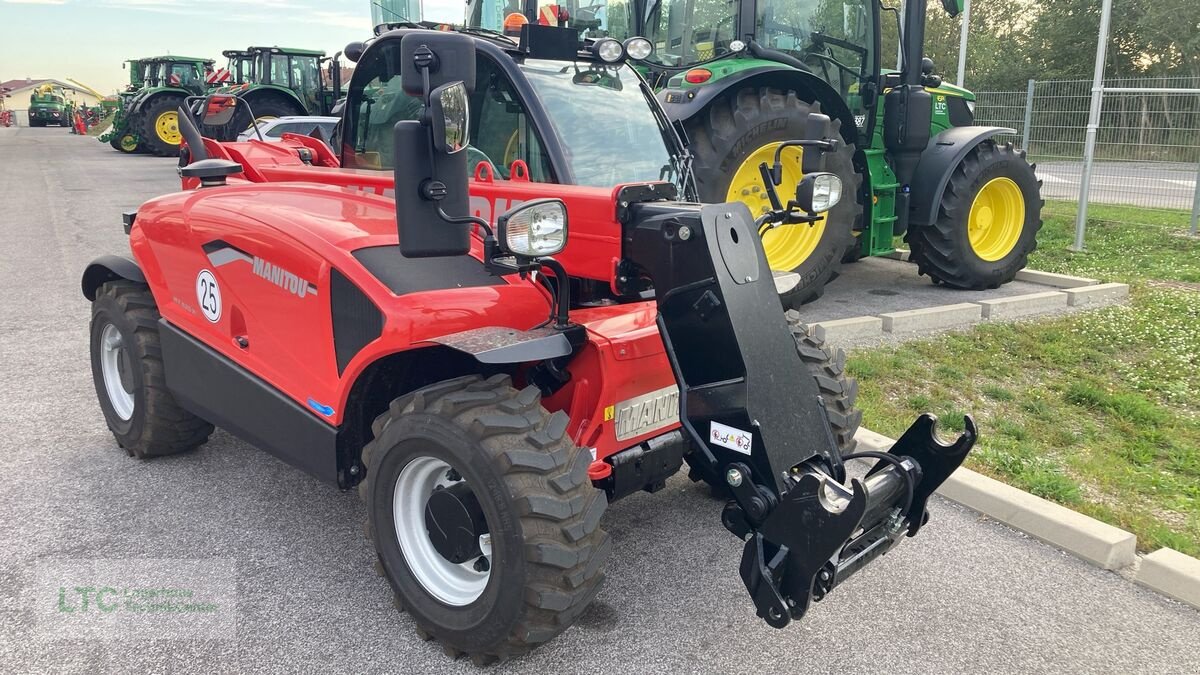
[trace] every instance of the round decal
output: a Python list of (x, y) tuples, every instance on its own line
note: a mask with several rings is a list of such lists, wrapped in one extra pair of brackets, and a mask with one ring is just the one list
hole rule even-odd
[(211, 271), (204, 269), (198, 274), (196, 282), (196, 294), (199, 305), (205, 317), (211, 322), (215, 323), (220, 319), (222, 311), (222, 302), (220, 290), (216, 280)]

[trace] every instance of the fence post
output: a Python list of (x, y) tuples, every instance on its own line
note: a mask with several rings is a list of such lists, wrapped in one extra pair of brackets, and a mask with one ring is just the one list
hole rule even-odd
[(1027, 97), (1025, 106), (1021, 148), (1028, 152), (1030, 140), (1030, 130), (1032, 118), (1033, 104), (1033, 100), (1035, 88), (1035, 80), (1029, 78), (1027, 88)]
[(1198, 224), (1200, 224), (1200, 164), (1199, 162), (1197, 167), (1196, 184), (1194, 194), (1190, 225), (1190, 236), (1197, 236), (1198, 232)]
[(1076, 221), (1075, 240), (1069, 250), (1080, 252), (1084, 251), (1084, 240), (1086, 225), (1088, 201), (1096, 140), (1101, 119), (1101, 113), (1104, 91), (1103, 83), (1106, 51), (1112, 8), (1112, 0), (1102, 0), (1102, 6), (1091, 96), (1091, 102), (1086, 133), (1082, 173)]

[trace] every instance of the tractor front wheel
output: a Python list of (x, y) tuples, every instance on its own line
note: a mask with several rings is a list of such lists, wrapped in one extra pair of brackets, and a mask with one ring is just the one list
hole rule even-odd
[(995, 288), (1012, 280), (1017, 272), (1026, 266), (1028, 255), (1036, 249), (1036, 236), (1042, 225), (1040, 187), (1032, 166), (1026, 161), (1024, 151), (1015, 151), (1011, 143), (1002, 145), (990, 140), (981, 143), (969, 153), (955, 169), (943, 195), (936, 220), (932, 225), (911, 227), (905, 237), (920, 273), (928, 275), (936, 282), (955, 288), (973, 290)]
[[(831, 348), (800, 321), (800, 313), (792, 310), (785, 315), (798, 352), (808, 372), (815, 380), (824, 403), (839, 454), (851, 454), (857, 446), (855, 435), (861, 423), (862, 413), (855, 405), (858, 391), (857, 381), (846, 374), (845, 366), (846, 358), (843, 350)], [(713, 488), (714, 496), (726, 498), (729, 492), (722, 476), (714, 475), (695, 453), (688, 453), (685, 458), (691, 468), (688, 476), (694, 481), (703, 481)], [(803, 402), (803, 406), (816, 402)]]
[(605, 494), (592, 486), (587, 471), (592, 456), (566, 436), (567, 414), (546, 412), (536, 387), (515, 390), (506, 374), (486, 379), (472, 375), (435, 384), (396, 399), (373, 423), (374, 439), (362, 452), (368, 475), (359, 488), (366, 505), (368, 533), (375, 545), (381, 569), (395, 593), (395, 604), (414, 618), (420, 638), (437, 640), (451, 657), (469, 656), (479, 665), (521, 655), (565, 630), (588, 606), (603, 583), (603, 565), (612, 544), (598, 524), (607, 504)]
[[(808, 113), (821, 111), (819, 104), (800, 99), (796, 93), (763, 87), (730, 92), (714, 101), (708, 108), (685, 123), (694, 157), (693, 169), (702, 203), (744, 202), (756, 218), (771, 207), (759, 170), (760, 163), (773, 164), (775, 151), (783, 141), (805, 139)], [(825, 154), (825, 169), (838, 175), (844, 183), (840, 203), (815, 223), (785, 225), (763, 232), (763, 245), (770, 268), (778, 272), (793, 272), (800, 276), (799, 284), (780, 295), (785, 307), (793, 307), (820, 297), (826, 284), (836, 278), (846, 249), (854, 242), (853, 229), (863, 210), (856, 198), (861, 179), (853, 167), (854, 145), (842, 143), (837, 150)], [(794, 197), (796, 185), (802, 178), (802, 148), (789, 146), (781, 154), (783, 180), (777, 191), (782, 203)], [(834, 136), (839, 136), (840, 120), (833, 120)]]
[(177, 111), (184, 98), (174, 95), (160, 95), (147, 104), (140, 117), (141, 123), (140, 136), (143, 147), (156, 156), (168, 157), (177, 155), (182, 139)]
[(130, 455), (141, 459), (184, 452), (193, 449), (206, 442), (213, 429), (212, 425), (182, 408), (167, 389), (158, 330), (159, 315), (153, 296), (145, 285), (127, 281), (113, 281), (105, 284), (97, 291), (92, 310), (91, 335), (91, 362), (95, 387), (106, 423), (120, 445)]
[(110, 146), (116, 150), (127, 154), (136, 152), (139, 145), (137, 137), (133, 134), (129, 132), (121, 132), (119, 133), (113, 133), (109, 141)]

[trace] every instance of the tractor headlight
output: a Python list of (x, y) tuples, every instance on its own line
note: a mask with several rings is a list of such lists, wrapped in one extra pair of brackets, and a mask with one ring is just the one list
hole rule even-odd
[(518, 256), (532, 258), (554, 255), (562, 251), (566, 244), (568, 231), (566, 207), (562, 199), (544, 198), (522, 203), (498, 218), (497, 222), (498, 238), (506, 252)]
[(830, 210), (840, 201), (842, 190), (842, 181), (837, 175), (826, 172), (814, 172), (805, 176), (797, 187), (796, 196), (796, 202), (806, 213), (822, 213)]
[(632, 37), (624, 42), (624, 49), (629, 58), (636, 60), (643, 60), (649, 57), (653, 51), (653, 44), (647, 39), (643, 37)]
[(611, 38), (603, 38), (594, 43), (592, 49), (593, 53), (602, 61), (609, 63), (615, 63), (621, 60), (625, 54), (625, 50), (621, 43), (615, 39)]

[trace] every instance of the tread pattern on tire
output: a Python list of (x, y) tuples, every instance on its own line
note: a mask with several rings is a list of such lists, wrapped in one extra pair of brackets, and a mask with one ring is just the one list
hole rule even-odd
[(142, 111), (140, 118), (140, 146), (156, 156), (165, 157), (175, 156), (179, 150), (179, 145), (168, 145), (158, 137), (156, 130), (156, 121), (159, 116), (169, 110), (176, 110), (184, 98), (173, 94), (161, 95)]
[(111, 298), (135, 327), (133, 356), (141, 371), (143, 379), (143, 421), (140, 437), (132, 442), (118, 438), (119, 443), (128, 454), (140, 459), (177, 454), (191, 450), (205, 443), (214, 429), (213, 425), (181, 407), (167, 388), (158, 328), (159, 313), (153, 297), (146, 285), (128, 281), (110, 281), (101, 286), (96, 295)]
[[(704, 174), (727, 175), (737, 167), (722, 169), (718, 164), (724, 157), (720, 148), (734, 143), (742, 133), (779, 116), (782, 111), (789, 111), (789, 117), (799, 120), (801, 128), (809, 113), (821, 113), (821, 102), (805, 102), (795, 92), (766, 87), (743, 89), (716, 101), (709, 109), (705, 118), (697, 117), (687, 125), (694, 157), (694, 172), (698, 179), (701, 201), (720, 203), (726, 200), (726, 189), (705, 185), (701, 179)], [(856, 241), (852, 230), (863, 211), (857, 199), (863, 177), (853, 169), (853, 157), (856, 151), (856, 144), (843, 142), (835, 152), (826, 155), (841, 157), (850, 171), (837, 172), (846, 183), (842, 193), (846, 199), (836, 209), (840, 219), (847, 220), (840, 240), (831, 240), (828, 244), (836, 251), (828, 267), (814, 278), (802, 281), (801, 287), (783, 297), (785, 307), (795, 307), (817, 299), (823, 294), (825, 285), (838, 277), (845, 251)], [(841, 120), (833, 118), (831, 129), (835, 137), (841, 138)], [(854, 209), (841, 205), (853, 203)], [(804, 225), (788, 225), (795, 228)]]
[[(968, 219), (974, 196), (972, 189), (973, 181), (988, 167), (999, 163), (1019, 161), (1025, 164), (1026, 152), (1015, 150), (1011, 142), (1000, 144), (988, 139), (972, 149), (954, 170), (939, 206), (937, 218), (931, 226), (910, 227), (904, 238), (911, 250), (911, 258), (918, 266), (918, 273), (930, 276), (934, 281), (955, 288), (970, 290), (994, 289), (1013, 280), (1017, 272), (1026, 266), (1029, 254), (1037, 248), (1036, 237), (1043, 224), (1040, 215), (1035, 223), (1025, 223), (1025, 227), (1033, 231), (1022, 233), (1022, 238), (1029, 241), (1024, 247), (1019, 239), (1015, 252), (1019, 254), (984, 280), (966, 269), (961, 253), (965, 231), (959, 219)], [(1036, 185), (1040, 188), (1043, 182), (1034, 175)], [(1039, 214), (1044, 202), (1038, 195)], [(1036, 165), (1026, 165), (1032, 172)]]
[[(587, 473), (591, 453), (576, 446), (566, 434), (568, 416), (563, 412), (548, 413), (541, 405), (541, 397), (535, 386), (516, 391), (507, 375), (497, 375), (487, 379), (472, 375), (437, 383), (393, 400), (388, 411), (375, 418), (372, 428), (375, 439), (366, 446), (361, 457), (369, 476), (359, 487), (360, 495), (368, 505), (367, 535), (375, 541), (374, 523), (370, 523), (371, 468), (398, 439), (389, 431), (396, 419), (419, 412), (440, 417), (469, 433), (500, 470), (509, 489), (525, 540), (524, 554), (527, 573), (523, 612), (506, 639), (478, 653), (468, 653), (447, 642), (435, 626), (417, 624), (417, 633), (424, 640), (438, 640), (451, 657), (468, 656), (479, 666), (524, 654), (567, 629), (593, 600), (604, 582), (603, 564), (611, 551), (611, 539), (598, 525), (608, 503), (603, 492), (593, 487)], [(398, 594), (393, 602), (403, 611), (402, 601)]]
[[(855, 435), (861, 423), (862, 413), (856, 406), (858, 384), (856, 379), (848, 376), (845, 369), (846, 359), (844, 350), (831, 348), (802, 322), (799, 311), (788, 310), (785, 316), (801, 359), (816, 381), (821, 396), (824, 400), (832, 431), (840, 453), (844, 455), (853, 453), (857, 446)], [(692, 455), (688, 453), (685, 457), (691, 467), (689, 478), (697, 483), (702, 481), (714, 488), (714, 496), (724, 498), (727, 490), (721, 477), (707, 475), (704, 467), (690, 464)]]

